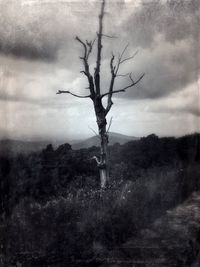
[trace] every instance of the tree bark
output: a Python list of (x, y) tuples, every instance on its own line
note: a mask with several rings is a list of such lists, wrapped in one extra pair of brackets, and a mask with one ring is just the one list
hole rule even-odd
[[(103, 188), (105, 187), (107, 182), (108, 182), (109, 177), (108, 162), (108, 136), (106, 132), (106, 124), (100, 131), (101, 144), (100, 151), (100, 158), (101, 166), (99, 168), (100, 174), (101, 188)], [(105, 121), (106, 123), (106, 118)]]
[(100, 161), (98, 165), (100, 176), (101, 188), (104, 188), (109, 178), (108, 161), (108, 136), (106, 130), (106, 125), (107, 125), (105, 108), (103, 107), (101, 98), (99, 97), (97, 97), (95, 103), (94, 101), (94, 106), (96, 115), (98, 128), (99, 132), (100, 140), (101, 140), (100, 147)]

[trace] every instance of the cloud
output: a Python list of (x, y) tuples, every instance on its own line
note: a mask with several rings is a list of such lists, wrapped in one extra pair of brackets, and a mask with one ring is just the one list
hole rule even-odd
[[(127, 64), (123, 71), (126, 73), (132, 70), (136, 77), (145, 71), (145, 77), (137, 87), (129, 90), (126, 94), (120, 95), (123, 97), (130, 97), (138, 99), (151, 98), (158, 98), (166, 96), (172, 93), (183, 89), (189, 84), (195, 82), (199, 75), (200, 59), (199, 55), (200, 47), (199, 34), (200, 12), (200, 2), (196, 0), (192, 1), (180, 0), (172, 0), (164, 1), (143, 1), (134, 9), (132, 13), (122, 25), (123, 31), (121, 31), (124, 39), (128, 40), (135, 49), (139, 49), (140, 53), (134, 60), (133, 64)], [(127, 80), (122, 80), (118, 82), (118, 87), (126, 86)]]
[(199, 84), (200, 80), (196, 81), (198, 82), (189, 85), (183, 90), (177, 93), (172, 93), (171, 95), (160, 101), (157, 99), (153, 106), (154, 107), (149, 108), (149, 111), (152, 112), (163, 114), (175, 114), (184, 116), (189, 115), (200, 118), (200, 113), (199, 96), (200, 98), (199, 91)]
[[(57, 60), (62, 60), (64, 55), (64, 61), (67, 67), (71, 66), (69, 63), (76, 54), (78, 45), (75, 44), (74, 36), (79, 35), (84, 39), (95, 39), (98, 25), (98, 15), (100, 8), (100, 2), (96, 1), (74, 1), (31, 1), (23, 0), (21, 1), (1, 1), (0, 6), (2, 15), (0, 19), (0, 53), (13, 56), (19, 58), (25, 58), (29, 60), (37, 60), (53, 62)], [(105, 30), (109, 35), (110, 31), (110, 23), (112, 20), (113, 25), (111, 33), (115, 27), (120, 25), (121, 20), (118, 19), (120, 14), (122, 21), (128, 13), (124, 1), (118, 1), (116, 2), (108, 1), (107, 6), (108, 10), (113, 13), (107, 13), (105, 21)]]
[(0, 45), (0, 53), (2, 53), (6, 55), (11, 55), (15, 57), (24, 58), (26, 58), (30, 60), (36, 60), (53, 61), (56, 59), (57, 55), (58, 48), (56, 44), (52, 44), (48, 42), (43, 42), (43, 44), (37, 46), (37, 44), (31, 44), (22, 40), (21, 39), (18, 43), (16, 40), (13, 44), (5, 41), (7, 40), (1, 40)]
[[(30, 60), (41, 59), (39, 60), (51, 61), (55, 60), (57, 52), (59, 48), (59, 36), (60, 34), (51, 20), (48, 13), (44, 14), (41, 13), (40, 9), (36, 8), (31, 11), (30, 7), (23, 8), (20, 2), (16, 1), (10, 1), (6, 2), (1, 2), (0, 6), (2, 13), (0, 27), (0, 52), (3, 54), (10, 55), (21, 58), (26, 58)], [(49, 30), (48, 32), (48, 27), (55, 30), (55, 35), (54, 38)]]
[(25, 58), (29, 60), (54, 61), (57, 59), (57, 54), (64, 44), (66, 49), (70, 48), (71, 41), (73, 34), (74, 27), (76, 27), (76, 16), (70, 13), (70, 5), (66, 4), (63, 8), (62, 4), (57, 5), (54, 3), (48, 5), (40, 3), (40, 4), (35, 3), (34, 5), (27, 5), (25, 1), (11, 1), (3, 2), (0, 3), (2, 14), (0, 21), (0, 52), (3, 54), (14, 56), (18, 58)]
[[(83, 67), (79, 57), (82, 53), (82, 47), (74, 39), (75, 35), (88, 40), (95, 38), (98, 22), (97, 17), (99, 12), (100, 2), (92, 1), (55, 1), (24, 0), (20, 1), (0, 1), (0, 6), (2, 13), (0, 20), (0, 58), (1, 62), (0, 75), (0, 96), (5, 132), (19, 135), (23, 133), (27, 136), (59, 136), (63, 139), (66, 135), (90, 135), (87, 125), (95, 128), (95, 117), (91, 100), (79, 100), (68, 95), (56, 95), (57, 90), (62, 89), (70, 90), (81, 95), (87, 94), (87, 81), (79, 72)], [(140, 0), (136, 1), (108, 1), (104, 27), (105, 34), (118, 35), (116, 39), (103, 38), (103, 49), (101, 75), (102, 79), (101, 84), (104, 92), (109, 88), (110, 74), (109, 66), (111, 53), (115, 52), (116, 57), (129, 41), (127, 56), (133, 55), (137, 49), (139, 52), (133, 61), (127, 62), (119, 72), (123, 74), (132, 71), (134, 79), (145, 73), (144, 79), (136, 86), (114, 97), (114, 104), (109, 115), (113, 115), (116, 122), (113, 126), (113, 130), (139, 136), (153, 132), (163, 135), (173, 133), (180, 134), (189, 131), (190, 119), (199, 122), (199, 108), (196, 101), (199, 97), (193, 90), (187, 89), (194, 85), (199, 77), (199, 53), (200, 49), (199, 32), (199, 1), (176, 0), (144, 1)], [(125, 78), (117, 78), (114, 89), (119, 89), (129, 84), (129, 80)], [(90, 69), (93, 74), (95, 64), (96, 48), (90, 59)], [(196, 129), (197, 125), (192, 125), (192, 129)], [(167, 123), (163, 127), (163, 121)]]
[(56, 92), (60, 89), (68, 89), (78, 94), (89, 93), (84, 89), (87, 85), (86, 81), (79, 77), (75, 78), (77, 75), (66, 69), (59, 68), (55, 65), (53, 66), (43, 62), (36, 63), (30, 62), (22, 59), (18, 59), (14, 58), (7, 60), (5, 56), (0, 58), (1, 62), (4, 67), (0, 69), (0, 99), (1, 103), (5, 103), (20, 104), (29, 104), (31, 110), (32, 106), (41, 107), (45, 108), (49, 110), (62, 109), (76, 104), (76, 99), (72, 99), (69, 95), (57, 95)]
[(200, 6), (200, 2), (197, 0), (190, 1), (184, 0), (171, 0), (149, 1), (143, 0), (133, 11), (132, 16), (129, 16), (123, 26), (124, 28), (124, 35), (129, 31), (129, 38), (135, 46), (141, 46), (147, 48), (154, 45), (155, 38), (157, 34), (162, 34), (165, 38), (165, 42), (170, 42), (174, 44), (177, 41), (185, 40), (191, 38), (196, 39), (199, 32)]
[[(68, 52), (68, 60), (74, 45), (73, 42), (75, 35), (81, 32), (87, 36), (87, 30), (89, 34), (93, 31), (94, 37), (96, 30), (96, 20), (95, 3), (90, 3), (87, 5), (84, 3), (54, 2), (44, 3), (36, 1), (29, 3), (25, 1), (14, 1), (0, 2), (1, 13), (2, 15), (0, 19), (0, 53), (13, 56), (19, 58), (25, 58), (29, 60), (56, 61), (59, 51), (63, 49)], [(81, 25), (84, 20), (84, 27)]]

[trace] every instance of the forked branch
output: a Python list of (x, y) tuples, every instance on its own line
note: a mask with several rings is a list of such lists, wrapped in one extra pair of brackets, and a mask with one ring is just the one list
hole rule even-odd
[(89, 42), (86, 40), (86, 43), (89, 49), (88, 48), (86, 59), (87, 57), (87, 61), (88, 59), (90, 54), (91, 54), (94, 44), (96, 40), (95, 38), (94, 40)]
[(129, 45), (128, 43), (123, 50), (121, 54), (119, 54), (118, 61), (116, 68), (115, 75), (117, 76), (121, 63), (122, 64), (127, 61), (131, 60), (132, 59), (137, 55), (138, 51), (135, 52), (132, 56), (125, 58), (123, 58), (126, 51)]
[(88, 61), (89, 56), (92, 51), (92, 50), (95, 40), (90, 42), (87, 41), (87, 39), (85, 44), (77, 35), (75, 39), (82, 45), (84, 49), (84, 56), (79, 58), (83, 60), (84, 68), (84, 70), (80, 72), (85, 74), (88, 80), (90, 92), (91, 94), (90, 98), (94, 99), (95, 91), (94, 87), (93, 78), (91, 74), (90, 73)]
[(130, 73), (129, 77), (131, 81), (131, 82), (132, 83), (127, 86), (121, 89), (117, 90), (113, 90), (112, 92), (108, 92), (104, 94), (101, 96), (102, 98), (106, 96), (112, 96), (112, 94), (123, 92), (124, 92), (129, 88), (133, 87), (134, 86), (141, 81), (145, 74), (143, 74), (135, 81), (133, 80), (131, 75)]
[(136, 51), (133, 55), (124, 59), (120, 61), (120, 64), (124, 64), (123, 63), (132, 59), (138, 54), (138, 51)]
[(76, 35), (75, 40), (76, 40), (81, 43), (84, 49), (84, 57), (80, 59), (86, 58), (87, 52), (87, 47), (85, 43), (77, 36)]
[[(107, 115), (113, 105), (112, 98), (113, 93), (125, 92), (125, 90), (135, 85), (142, 79), (144, 75), (141, 76), (137, 81), (133, 81), (132, 76), (131, 78), (131, 73), (125, 74), (118, 74), (119, 69), (121, 64), (134, 58), (138, 52), (137, 50), (134, 54), (135, 55), (129, 56), (131, 57), (124, 58), (124, 55), (127, 49), (129, 44), (127, 44), (123, 50), (121, 54), (119, 54), (118, 61), (115, 67), (114, 65), (114, 61), (115, 57), (113, 54), (110, 61), (111, 79), (109, 89), (109, 91), (101, 96), (103, 98), (104, 96), (108, 96), (107, 102), (107, 106), (105, 111), (106, 115)], [(113, 90), (114, 86), (115, 78), (118, 77), (124, 77), (128, 76), (128, 74), (131, 81), (131, 84), (124, 88), (117, 90)]]

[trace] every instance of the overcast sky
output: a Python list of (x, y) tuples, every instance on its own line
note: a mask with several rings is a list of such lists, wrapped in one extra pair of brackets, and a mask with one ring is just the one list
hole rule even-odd
[[(83, 39), (94, 39), (97, 32), (100, 1), (52, 0), (0, 0), (0, 134), (0, 138), (4, 137), (18, 139), (38, 139), (63, 140), (83, 138), (93, 135), (91, 128), (96, 129), (95, 117), (91, 99), (79, 99), (66, 94), (56, 95), (58, 89), (65, 89), (81, 95), (88, 94), (87, 88), (87, 81), (81, 75), (82, 66), (79, 57), (82, 53), (81, 46), (73, 39), (77, 35)], [(200, 13), (200, 0), (157, 0), (153, 1), (129, 0), (113, 1), (107, 1), (104, 32), (119, 37), (115, 39), (103, 38), (102, 77), (102, 90), (106, 92), (110, 79), (109, 63), (112, 51), (117, 55), (128, 42), (127, 57), (138, 51), (137, 56), (121, 68), (122, 74), (132, 71), (135, 78), (145, 72), (145, 76), (139, 85), (129, 89), (126, 93), (115, 95), (113, 107), (108, 116), (108, 120), (113, 115), (112, 131), (137, 136), (143, 136), (153, 133), (163, 136), (174, 135), (182, 135), (200, 130)], [(118, 77), (114, 89), (119, 89), (128, 84), (127, 78)], [(94, 54), (90, 59), (91, 71), (95, 65), (95, 49)]]

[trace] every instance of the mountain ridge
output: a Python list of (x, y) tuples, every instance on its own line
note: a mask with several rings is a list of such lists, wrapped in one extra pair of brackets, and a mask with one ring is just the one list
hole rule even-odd
[[(118, 144), (122, 145), (127, 142), (141, 139), (138, 137), (125, 135), (123, 134), (112, 132), (110, 132), (109, 135), (109, 145), (113, 145), (116, 143), (120, 143)], [(100, 140), (98, 136), (93, 136), (91, 137), (86, 139), (82, 141), (72, 144), (72, 148), (75, 150), (77, 150), (83, 148), (88, 148), (94, 146), (100, 146)]]
[[(48, 140), (44, 141), (37, 141), (35, 140), (31, 141), (27, 141), (11, 139), (7, 138), (0, 140), (0, 154), (12, 154), (14, 155), (22, 153), (23, 154), (28, 154), (33, 152), (37, 152), (43, 150), (48, 144), (52, 144), (55, 149), (59, 147), (61, 145), (65, 143), (69, 143), (71, 145), (72, 149), (77, 150), (83, 148), (88, 148), (94, 146), (100, 146), (100, 141), (97, 136), (93, 136), (82, 140), (77, 140), (55, 141)], [(109, 145), (113, 145), (115, 143), (123, 144), (129, 141), (136, 140), (140, 139), (138, 138), (133, 136), (129, 136), (117, 133), (111, 132), (109, 134)]]

